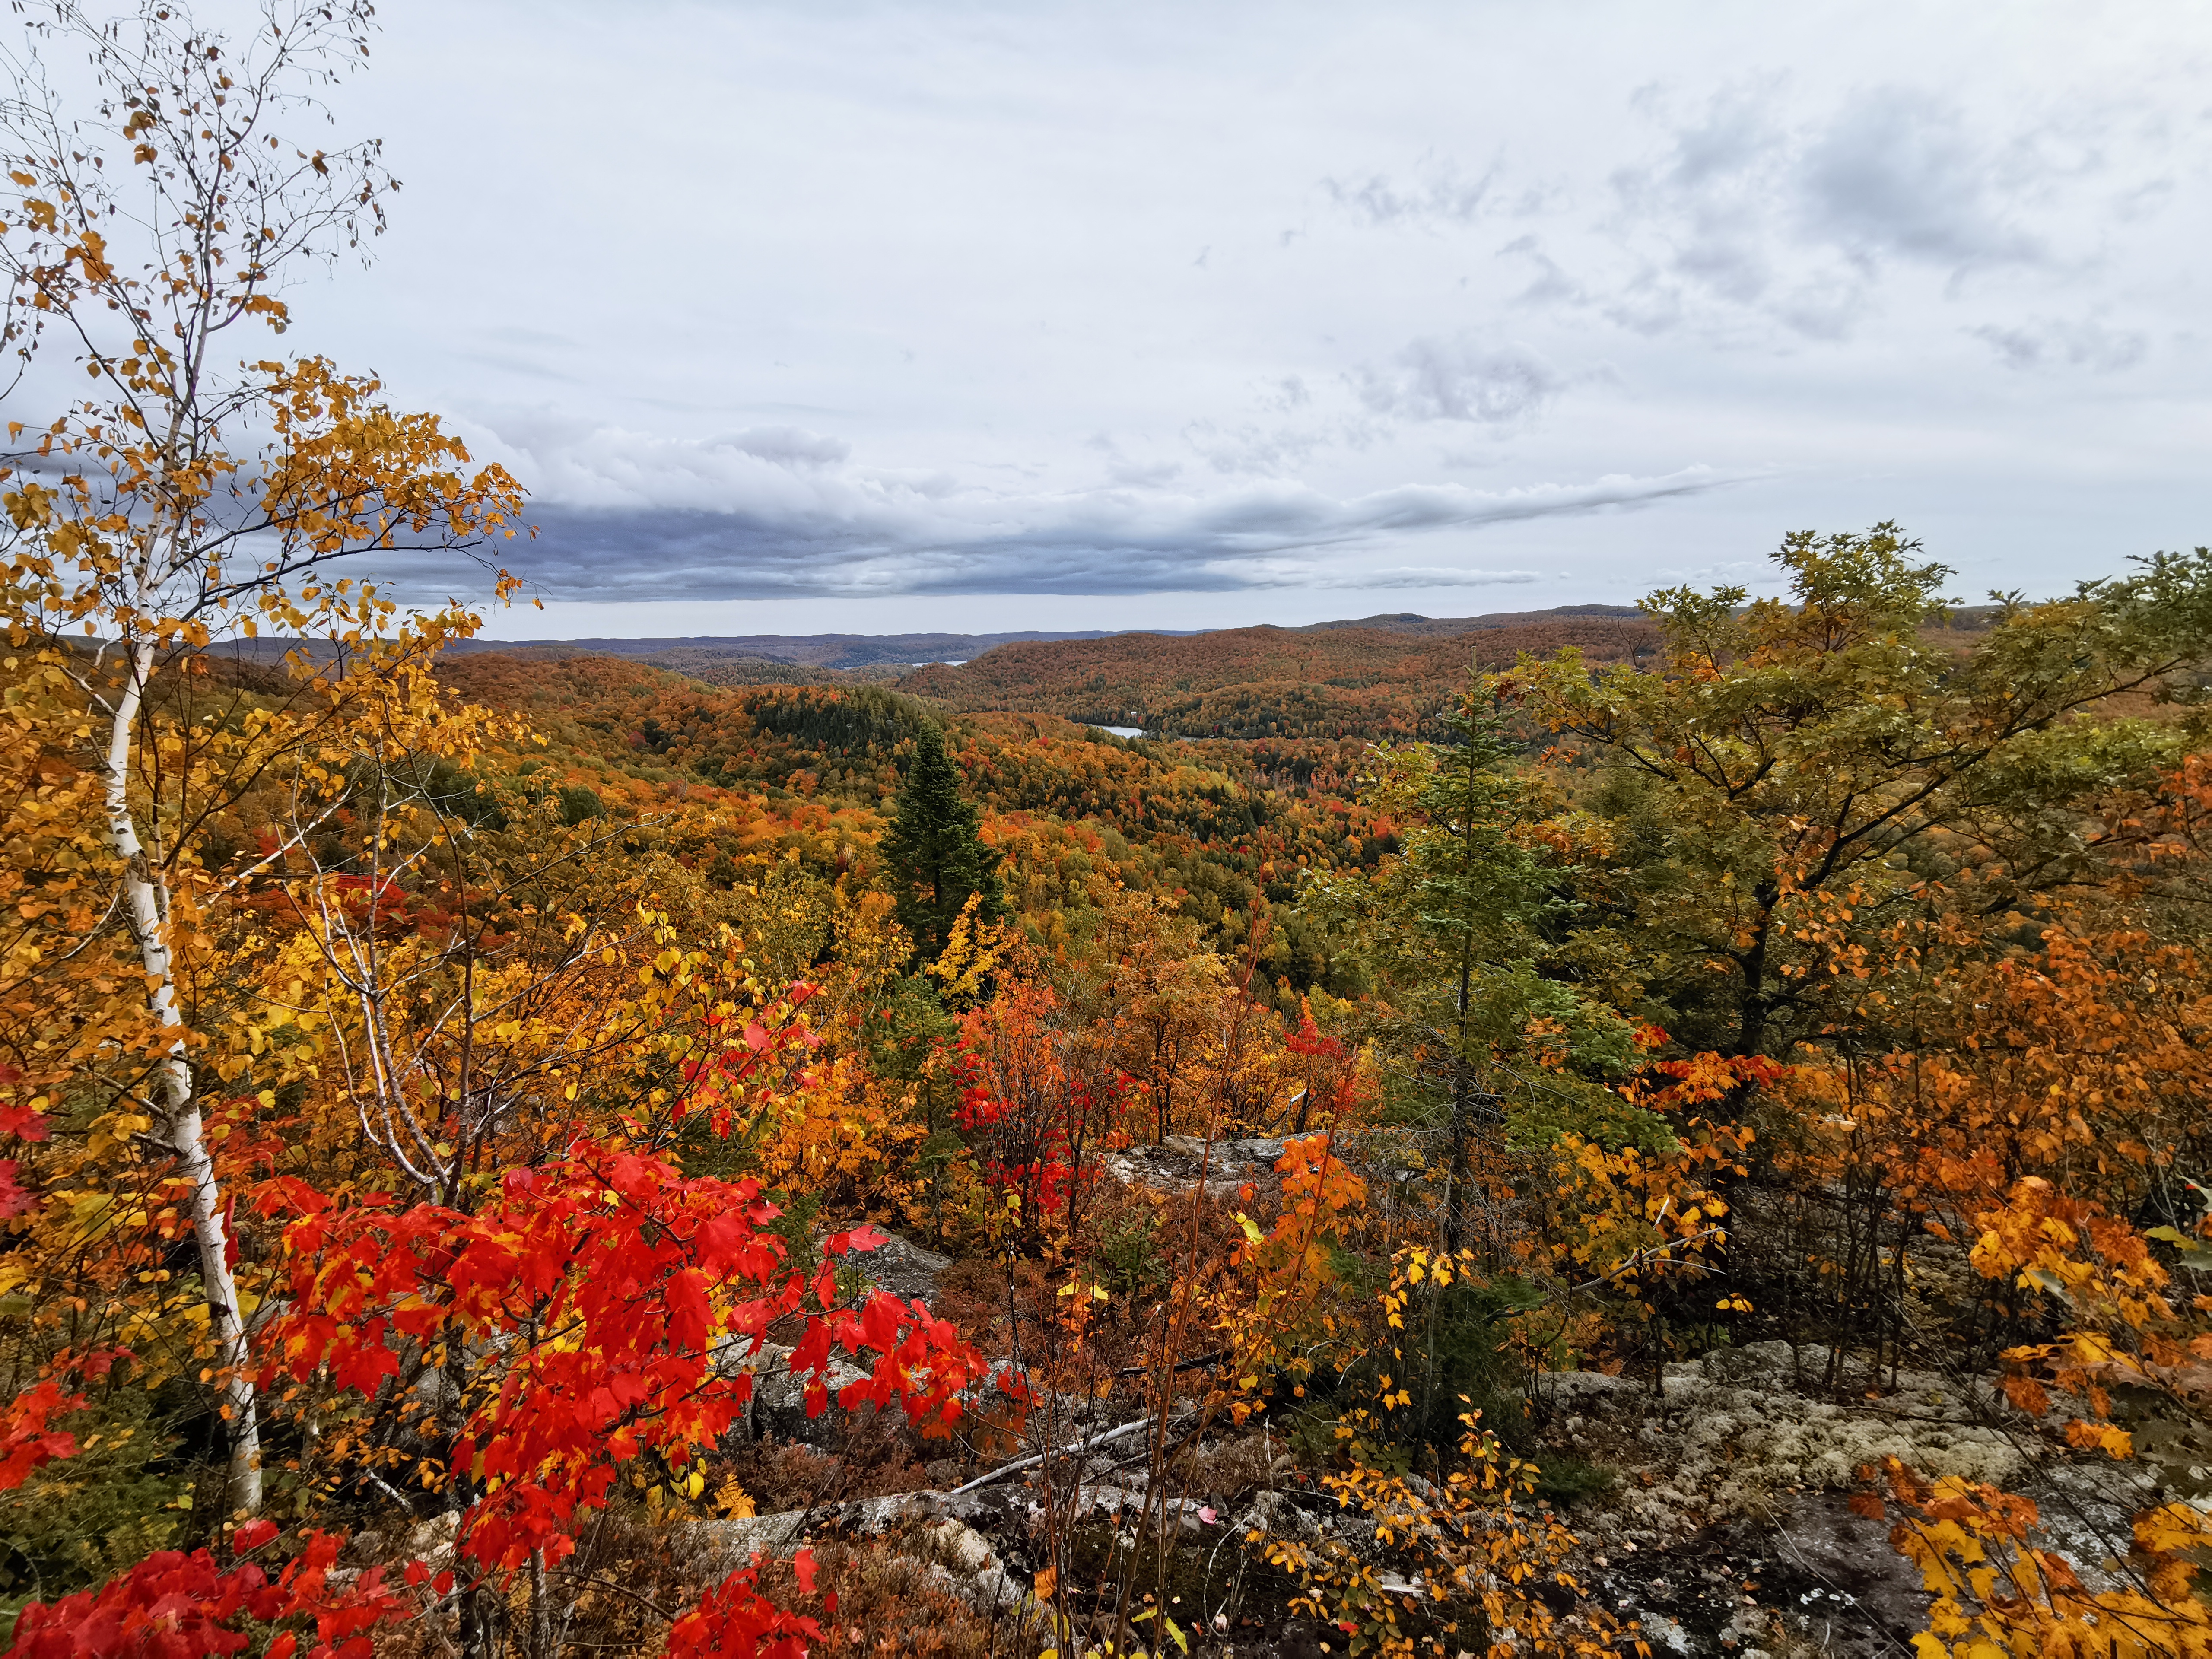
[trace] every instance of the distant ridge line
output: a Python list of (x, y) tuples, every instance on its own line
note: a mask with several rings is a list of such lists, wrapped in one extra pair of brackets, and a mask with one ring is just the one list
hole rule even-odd
[[(1232, 629), (1127, 629), (1054, 631), (1030, 630), (984, 633), (924, 632), (883, 635), (851, 634), (620, 637), (511, 641), (478, 639), (456, 642), (447, 649), (457, 652), (501, 652), (535, 654), (599, 654), (653, 660), (683, 672), (725, 663), (765, 662), (838, 670), (965, 662), (1002, 645), (1097, 640), (1134, 635), (1188, 637)], [(1436, 618), (1404, 611), (1279, 628), (1284, 633), (1308, 633), (1359, 628), (1436, 638), (1571, 617), (1630, 619), (1641, 614), (1634, 605), (1567, 605), (1545, 611), (1497, 613), (1460, 618)]]
[(1645, 614), (1636, 605), (1578, 603), (1536, 611), (1496, 613), (1459, 618), (1433, 618), (1413, 613), (1384, 613), (1364, 618), (1335, 620), (1309, 624), (1285, 631), (1313, 632), (1364, 628), (1436, 638), (1570, 618), (1634, 619)]

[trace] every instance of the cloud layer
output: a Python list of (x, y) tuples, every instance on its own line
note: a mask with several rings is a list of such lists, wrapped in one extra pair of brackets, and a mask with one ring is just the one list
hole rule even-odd
[(538, 479), (538, 537), (518, 562), (544, 592), (567, 599), (758, 598), (799, 594), (973, 593), (1101, 594), (1285, 588), (1444, 588), (1533, 580), (1539, 572), (1480, 564), (1402, 564), (1376, 556), (1376, 550), (1408, 536), (1627, 510), (1709, 492), (1736, 480), (1700, 465), (1656, 477), (1609, 476), (1587, 482), (1480, 489), (1456, 483), (1411, 483), (1341, 499), (1293, 482), (1257, 479), (1203, 495), (1155, 486), (1028, 492), (961, 485), (945, 475), (877, 471), (841, 465), (830, 441), (795, 429), (768, 441), (690, 442), (541, 419), (478, 430), (471, 447)]

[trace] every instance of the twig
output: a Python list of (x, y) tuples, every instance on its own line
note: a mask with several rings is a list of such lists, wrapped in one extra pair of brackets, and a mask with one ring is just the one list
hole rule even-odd
[[(1724, 1228), (1714, 1226), (1686, 1237), (1649, 1248), (1630, 1256), (1607, 1273), (1588, 1281), (1565, 1288), (1556, 1295), (1572, 1296), (1590, 1291), (1653, 1262), (1664, 1260), (1671, 1266), (1694, 1271), (1717, 1272), (1709, 1262), (1671, 1259), (1669, 1253), (1679, 1246), (1687, 1246), (1724, 1233)], [(1556, 1298), (1548, 1295), (1532, 1304), (1504, 1307), (1485, 1316), (1486, 1324), (1540, 1310)]]
[[(1596, 1288), (1623, 1274), (1635, 1271), (1650, 1261), (1666, 1257), (1675, 1247), (1695, 1243), (1723, 1232), (1723, 1228), (1714, 1226), (1692, 1236), (1638, 1252), (1607, 1273), (1583, 1284), (1570, 1287), (1566, 1294), (1577, 1294)], [(1711, 1265), (1705, 1262), (1680, 1261), (1669, 1265), (1704, 1271), (1711, 1271)]]
[(611, 1591), (636, 1601), (665, 1621), (673, 1624), (677, 1617), (650, 1599), (626, 1587), (592, 1575), (582, 1574), (555, 1569), (548, 1569), (550, 1574), (593, 1588)]
[(1066, 1448), (1055, 1449), (1011, 1462), (944, 1494), (948, 1499), (995, 1482), (1006, 1476), (1055, 1458), (1076, 1455), (1152, 1425), (1156, 1419), (1148, 1416), (1114, 1428)]
[[(1216, 1350), (1206, 1354), (1179, 1362), (1170, 1368), (1172, 1373), (1178, 1373), (1206, 1366), (1230, 1357), (1232, 1350), (1224, 1348)], [(1155, 1368), (1145, 1364), (1120, 1369), (1112, 1374), (1115, 1379), (1151, 1375)]]

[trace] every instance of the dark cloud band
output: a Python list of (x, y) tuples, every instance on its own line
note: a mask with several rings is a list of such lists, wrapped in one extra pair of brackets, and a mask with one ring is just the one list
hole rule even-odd
[[(1285, 587), (1429, 588), (1533, 580), (1533, 571), (1364, 562), (1360, 556), (1376, 538), (1619, 510), (1711, 490), (1735, 480), (1698, 466), (1657, 477), (1610, 477), (1590, 483), (1486, 492), (1455, 485), (1407, 485), (1340, 501), (1303, 486), (1267, 483), (1203, 500), (1119, 490), (1055, 496), (902, 496), (896, 490), (860, 489), (792, 511), (788, 502), (713, 509), (543, 505), (534, 511), (538, 537), (509, 550), (511, 565), (546, 597), (569, 599), (755, 599), (787, 596), (998, 593), (1085, 595), (1256, 590)], [(438, 578), (421, 567), (392, 572), (406, 588), (436, 585)]]

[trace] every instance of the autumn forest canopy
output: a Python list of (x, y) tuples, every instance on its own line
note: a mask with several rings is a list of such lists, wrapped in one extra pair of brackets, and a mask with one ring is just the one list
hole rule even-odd
[[(97, 92), (67, 97), (15, 58), (0, 234), (9, 349), (0, 813), (0, 1636), (26, 1656), (1114, 1655), (2212, 1654), (2212, 551), (2085, 548), (2072, 592), (1961, 599), (1942, 553), (1895, 524), (1777, 532), (1771, 586), (1660, 587), (1636, 611), (1023, 641), (922, 668), (500, 649), (475, 638), (492, 607), (527, 601), (532, 505), (520, 483), (349, 366), (285, 351), (299, 272), (374, 236), (390, 185), (374, 143), (316, 149), (317, 91), (360, 59), (367, 8), (286, 9), (250, 40), (156, 6), (109, 28), (64, 7), (33, 44), (90, 57)], [(379, 583), (400, 558), (472, 600), (412, 609)]]

